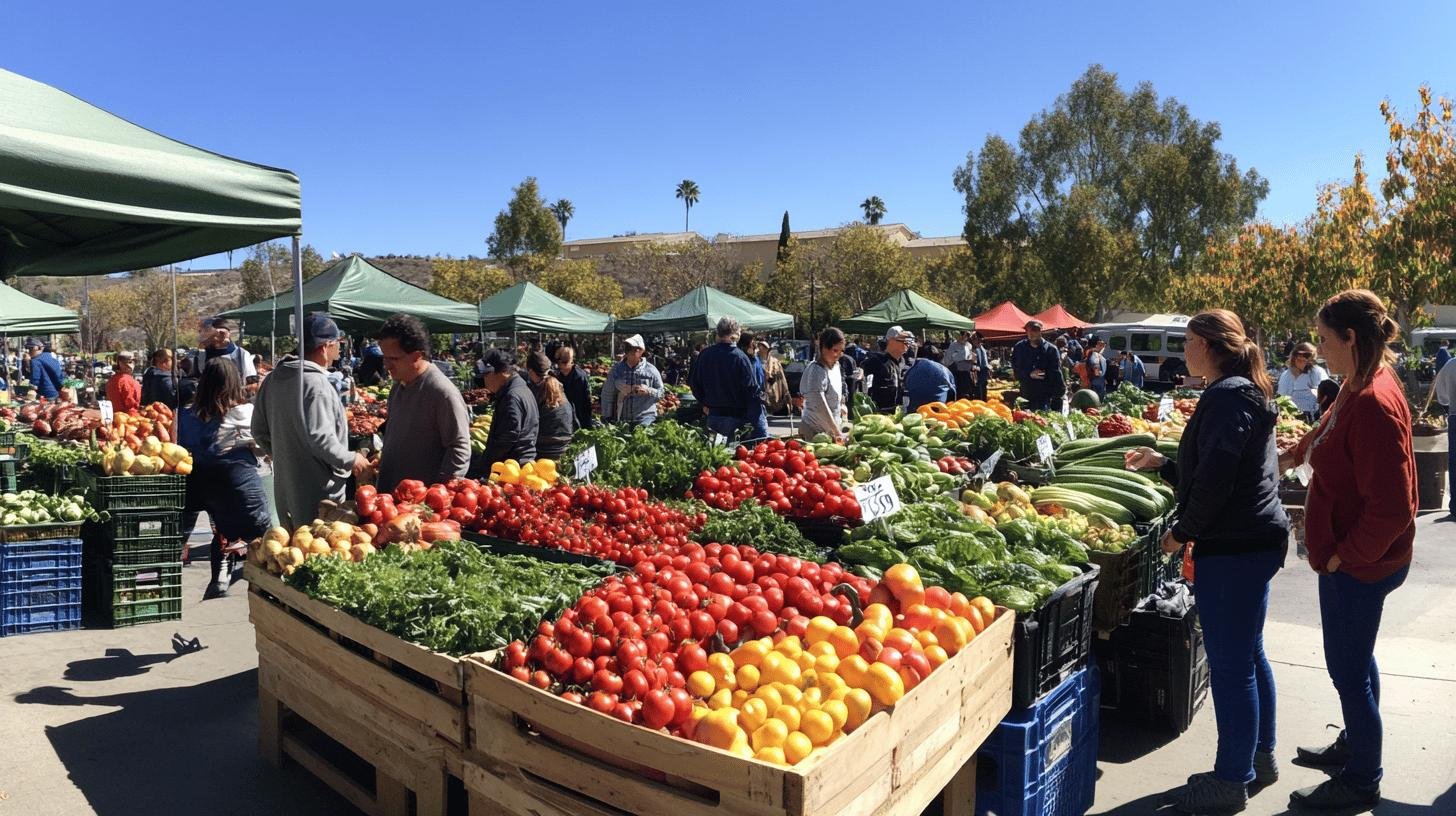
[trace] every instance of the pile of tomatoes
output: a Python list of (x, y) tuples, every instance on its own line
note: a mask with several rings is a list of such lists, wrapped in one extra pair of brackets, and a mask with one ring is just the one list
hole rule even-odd
[(825, 519), (836, 517), (855, 520), (860, 519), (860, 510), (851, 490), (844, 485), (839, 468), (820, 465), (813, 453), (796, 440), (771, 439), (750, 450), (741, 446), (737, 449), (735, 465), (701, 473), (696, 479), (693, 494), (713, 508), (731, 510), (750, 498), (782, 515), (796, 518)]

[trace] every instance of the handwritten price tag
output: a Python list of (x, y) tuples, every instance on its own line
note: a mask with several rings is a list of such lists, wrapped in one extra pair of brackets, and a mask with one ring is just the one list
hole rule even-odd
[(383, 441), (379, 434), (376, 433), (371, 436), (371, 445), (373, 450), (378, 451), (382, 451)]
[(711, 439), (714, 445), (721, 447), (726, 447), (728, 443), (728, 439), (725, 435), (718, 433), (713, 433)]
[(574, 463), (574, 471), (576, 476), (590, 482), (590, 475), (598, 466), (597, 451), (593, 444), (575, 456)]
[(979, 469), (980, 474), (987, 479), (992, 479), (996, 467), (1003, 455), (1003, 450), (997, 449), (992, 455), (983, 460)]
[(1069, 440), (1077, 438), (1075, 427), (1071, 421), (1068, 419), (1065, 423), (1065, 427), (1066, 435)]
[(1170, 416), (1174, 406), (1174, 402), (1171, 397), (1165, 396), (1159, 401), (1158, 414), (1159, 421), (1165, 421)]
[(861, 518), (866, 523), (892, 515), (902, 509), (902, 503), (893, 484), (888, 476), (883, 476), (868, 482), (854, 486), (853, 491), (861, 511)]
[(1038, 456), (1043, 463), (1050, 463), (1054, 457), (1055, 447), (1050, 436), (1043, 434), (1036, 441)]
[(103, 399), (98, 401), (98, 405), (101, 417), (102, 425), (107, 426), (112, 424), (114, 416), (114, 407), (112, 401)]
[(867, 392), (873, 388), (874, 378), (874, 374), (864, 376), (865, 388)]
[(1065, 417), (1070, 415), (1070, 404), (1068, 399), (1063, 395), (1061, 406), (1061, 414)]

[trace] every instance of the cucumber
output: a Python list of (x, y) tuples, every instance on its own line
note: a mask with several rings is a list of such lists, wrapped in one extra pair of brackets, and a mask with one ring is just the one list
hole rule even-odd
[(1176, 460), (1179, 448), (1179, 442), (1165, 439), (1159, 439), (1156, 445), (1157, 451), (1166, 457)]
[(1165, 502), (1163, 496), (1150, 485), (1123, 479), (1115, 475), (1091, 474), (1058, 474), (1052, 479), (1052, 483), (1075, 487), (1083, 485), (1092, 485), (1103, 486), (1143, 497), (1148, 501), (1158, 504)]
[(1115, 476), (1130, 482), (1139, 483), (1151, 487), (1158, 485), (1159, 481), (1140, 472), (1128, 470), (1124, 467), (1110, 468), (1085, 464), (1081, 462), (1077, 462), (1062, 468), (1057, 468), (1056, 476), (1090, 475)]
[(1120, 524), (1130, 524), (1135, 520), (1135, 516), (1126, 506), (1065, 485), (1050, 485), (1035, 489), (1032, 493), (1032, 503), (1040, 508), (1045, 505), (1053, 504), (1076, 511), (1085, 515), (1097, 513), (1107, 517)]
[(1058, 485), (1097, 497), (1125, 508), (1141, 521), (1150, 521), (1161, 516), (1166, 509), (1162, 497), (1154, 492), (1155, 498), (1127, 489), (1099, 484), (1083, 483)]
[(1071, 440), (1063, 444), (1057, 452), (1058, 461), (1073, 461), (1090, 457), (1094, 455), (1141, 446), (1152, 446), (1156, 444), (1156, 439), (1153, 435), (1144, 433), (1097, 439)]
[(1176, 495), (1172, 488), (1162, 484), (1156, 484), (1153, 488), (1165, 498), (1167, 505), (1171, 507), (1176, 501)]

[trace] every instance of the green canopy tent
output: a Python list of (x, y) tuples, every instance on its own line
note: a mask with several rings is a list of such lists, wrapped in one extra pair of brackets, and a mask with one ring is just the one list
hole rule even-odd
[[(356, 255), (338, 261), (302, 285), (302, 299), (304, 312), (326, 311), (345, 332), (371, 331), (392, 315), (400, 312), (420, 318), (433, 333), (476, 332), (478, 328), (476, 309), (427, 291), (384, 272)], [(291, 309), (290, 302), (296, 300), (293, 292), (284, 292), (274, 297), (225, 312), (222, 316), (244, 322), (249, 333), (272, 331)]]
[(77, 333), (80, 329), (80, 320), (77, 314), (65, 308), (37, 299), (8, 286), (0, 285), (0, 335), (55, 334)]
[[(125, 120), (62, 91), (11, 72), (0, 70), (0, 277), (31, 275), (92, 275), (157, 266), (291, 236), (295, 281), (302, 282), (299, 243), (301, 216), (299, 180), (292, 172), (237, 160), (178, 142)], [(294, 302), (301, 328), (302, 303)]]
[(652, 333), (713, 331), (721, 317), (734, 317), (743, 326), (757, 332), (762, 331), (791, 329), (795, 325), (793, 316), (765, 308), (707, 286), (701, 286), (672, 302), (634, 318), (617, 321), (615, 328), (616, 333)]
[(529, 282), (524, 282), (512, 286), (480, 301), (478, 308), (481, 331), (512, 332), (524, 331), (604, 334), (612, 331), (614, 320), (612, 316), (577, 305), (556, 296)]
[(974, 321), (941, 306), (912, 290), (903, 289), (895, 292), (888, 297), (861, 313), (838, 323), (838, 327), (847, 333), (856, 334), (877, 334), (897, 324), (906, 330), (921, 331), (929, 329), (960, 330), (973, 331), (975, 327)]

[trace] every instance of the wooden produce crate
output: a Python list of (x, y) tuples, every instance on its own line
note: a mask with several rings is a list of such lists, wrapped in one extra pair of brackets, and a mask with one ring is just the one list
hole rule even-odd
[(473, 812), (508, 813), (520, 816), (565, 816), (569, 814), (669, 814), (675, 816), (916, 816), (939, 798), (947, 816), (970, 815), (974, 802), (974, 754), (1011, 707), (1013, 614), (1007, 613), (893, 707), (876, 714), (853, 732), (794, 766), (781, 766), (750, 759), (619, 721), (514, 680), (473, 656), (463, 660), (472, 738), (466, 757), (464, 779)]
[[(247, 564), (250, 618), (255, 627), (259, 664), (260, 750), (265, 759), (276, 766), (287, 755), (364, 812), (378, 816), (407, 815), (412, 791), (417, 816), (444, 816), (451, 777), (460, 778), (467, 726), (460, 661), (397, 638), (299, 592), (256, 565)], [(358, 772), (359, 760), (372, 767), (373, 775)]]

